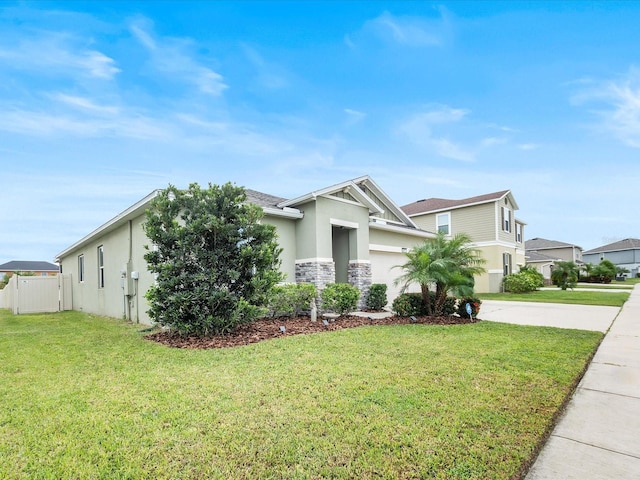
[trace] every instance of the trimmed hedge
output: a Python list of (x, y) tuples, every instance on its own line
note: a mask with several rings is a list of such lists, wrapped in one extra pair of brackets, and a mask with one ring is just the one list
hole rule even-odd
[(347, 314), (356, 310), (359, 298), (360, 298), (360, 290), (355, 286), (345, 283), (333, 283), (326, 285), (321, 294), (322, 305), (322, 309), (328, 311), (343, 315)]
[(273, 287), (269, 300), (269, 307), (270, 315), (274, 317), (281, 316), (297, 316), (310, 309), (311, 302), (317, 295), (317, 290), (314, 284), (306, 283), (299, 283), (297, 284), (286, 284)]
[(371, 284), (367, 298), (367, 308), (374, 310), (380, 310), (387, 305), (387, 293), (386, 295), (387, 288), (387, 284)]
[[(392, 309), (395, 314), (399, 316), (411, 316), (426, 315), (428, 314), (427, 307), (420, 293), (404, 293), (397, 297), (392, 304)], [(452, 315), (456, 310), (456, 299), (448, 296), (443, 307), (443, 315)], [(429, 292), (432, 311), (435, 309), (435, 300), (436, 296), (434, 292)]]

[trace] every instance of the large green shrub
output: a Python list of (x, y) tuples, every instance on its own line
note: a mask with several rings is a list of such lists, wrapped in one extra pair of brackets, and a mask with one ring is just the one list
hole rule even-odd
[(372, 284), (369, 289), (369, 292), (367, 298), (367, 307), (372, 310), (380, 310), (387, 305), (387, 297), (386, 293), (387, 289), (387, 284)]
[(270, 291), (282, 278), (279, 257), (281, 250), (277, 243), (275, 227), (261, 222), (263, 211), (259, 206), (248, 203), (244, 189), (228, 183), (221, 186), (209, 184), (209, 188), (203, 190), (195, 182), (185, 191), (172, 186), (160, 192), (152, 201), (146, 215), (145, 232), (153, 246), (145, 255), (149, 270), (156, 275), (156, 281), (145, 294), (150, 306), (149, 316), (160, 325), (168, 326), (180, 334), (200, 336), (230, 332), (239, 324), (251, 321), (265, 313)]
[(360, 292), (358, 288), (352, 285), (345, 283), (334, 283), (332, 284), (327, 284), (321, 293), (322, 307), (323, 310), (333, 312), (342, 315), (355, 311), (360, 297)]
[[(405, 293), (398, 296), (392, 303), (392, 311), (399, 316), (408, 316), (431, 315), (423, 299), (422, 293)], [(454, 314), (456, 310), (456, 298), (447, 296), (443, 303), (441, 314), (445, 316)], [(429, 292), (429, 296), (431, 303), (431, 312), (435, 312), (436, 292)]]
[(269, 301), (269, 309), (271, 316), (296, 316), (310, 309), (311, 302), (317, 296), (317, 290), (314, 284), (306, 283), (300, 283), (298, 284), (290, 284), (278, 285), (274, 287), (271, 293)]
[(519, 272), (509, 275), (504, 278), (504, 283), (505, 291), (515, 293), (524, 293), (534, 291), (543, 286), (544, 286), (544, 279), (543, 275), (531, 267), (523, 267)]

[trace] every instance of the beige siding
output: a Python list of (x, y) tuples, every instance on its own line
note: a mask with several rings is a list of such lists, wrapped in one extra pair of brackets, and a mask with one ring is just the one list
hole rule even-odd
[(467, 208), (456, 209), (451, 211), (451, 224), (452, 234), (465, 233), (471, 237), (472, 241), (477, 242), (495, 240), (495, 234), (496, 225), (495, 216), (495, 207), (492, 203), (467, 207)]

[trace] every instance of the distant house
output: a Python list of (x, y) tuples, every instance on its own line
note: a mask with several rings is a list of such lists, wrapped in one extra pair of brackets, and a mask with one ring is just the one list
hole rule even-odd
[[(388, 286), (387, 296), (391, 302), (399, 292), (392, 281), (402, 273), (395, 266), (406, 262), (405, 252), (435, 235), (419, 228), (368, 175), (305, 194), (291, 200), (252, 190), (246, 190), (248, 202), (259, 205), (266, 214), (262, 221), (275, 226), (281, 249), (281, 270), (287, 282), (311, 282), (321, 289), (328, 283), (351, 283), (363, 291), (362, 302), (371, 283), (384, 283)], [(155, 191), (57, 255), (64, 274), (71, 274), (73, 278), (73, 309), (114, 317), (123, 317), (140, 323), (150, 323), (144, 294), (154, 281), (144, 258), (145, 246), (150, 243), (143, 230), (145, 212), (159, 191)]]
[(636, 277), (640, 271), (640, 239), (632, 238), (628, 238), (583, 252), (583, 261), (586, 263), (591, 263), (595, 265), (606, 259), (610, 261), (618, 267), (625, 268), (630, 272), (625, 276)]
[(60, 270), (58, 265), (44, 261), (11, 261), (0, 265), (0, 279), (6, 275), (9, 277), (18, 272), (22, 272), (32, 274), (38, 276), (53, 276), (58, 274)]
[(556, 257), (563, 261), (570, 261), (580, 265), (583, 261), (582, 259), (583, 251), (582, 247), (572, 244), (554, 240), (550, 240), (542, 238), (535, 238), (525, 241), (525, 248), (526, 252), (537, 252), (552, 257)]
[(523, 236), (525, 223), (515, 218), (515, 213), (519, 208), (511, 191), (505, 190), (458, 200), (434, 198), (420, 200), (402, 207), (403, 211), (421, 228), (428, 231), (441, 232), (448, 236), (466, 232), (471, 238), (474, 247), (479, 249), (486, 261), (487, 273), (477, 277), (475, 289), (479, 293), (500, 291), (503, 277), (518, 271), (525, 263), (525, 253)]
[(540, 238), (534, 238), (529, 240), (525, 241), (525, 254), (526, 264), (532, 266), (543, 275), (545, 279), (549, 280), (551, 276), (551, 272), (556, 261), (568, 261), (576, 263), (578, 265), (582, 265), (582, 248), (576, 245), (559, 241)]

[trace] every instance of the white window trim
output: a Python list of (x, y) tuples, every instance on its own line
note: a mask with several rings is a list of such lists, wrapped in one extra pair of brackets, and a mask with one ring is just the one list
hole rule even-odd
[(101, 289), (105, 287), (104, 266), (104, 247), (105, 246), (101, 245), (97, 247), (97, 251), (98, 259), (97, 257), (98, 271), (98, 288)]
[(450, 236), (452, 231), (451, 224), (451, 213), (449, 212), (445, 212), (443, 213), (437, 213), (436, 216), (436, 232), (440, 233), (440, 226), (444, 226), (446, 224), (441, 224), (440, 221), (439, 222), (440, 217), (446, 216), (446, 220), (447, 231), (444, 235)]
[(85, 261), (84, 254), (80, 254), (79, 256), (78, 254), (78, 278), (79, 283), (84, 283), (85, 279)]

